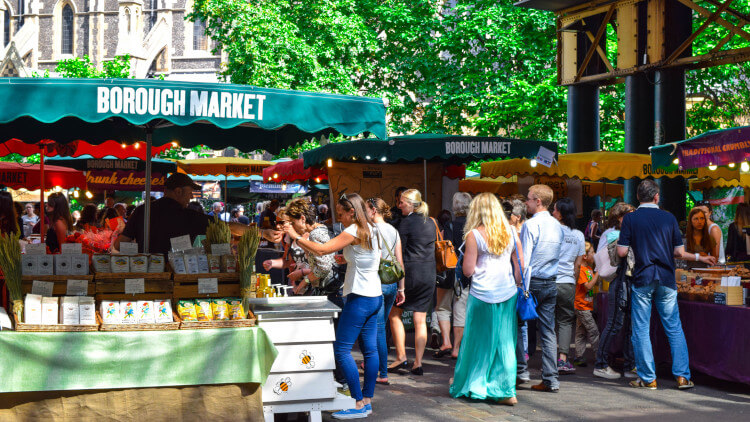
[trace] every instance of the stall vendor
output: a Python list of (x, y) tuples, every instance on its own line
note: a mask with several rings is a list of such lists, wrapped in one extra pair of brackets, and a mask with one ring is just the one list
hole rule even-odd
[[(164, 196), (151, 204), (151, 222), (149, 236), (149, 252), (165, 254), (171, 250), (170, 239), (188, 234), (193, 242), (198, 235), (204, 235), (211, 217), (187, 208), (187, 205), (193, 197), (193, 191), (201, 189), (200, 185), (196, 184), (190, 177), (182, 173), (173, 173), (165, 182)], [(129, 242), (134, 240), (138, 243), (139, 251), (143, 252), (144, 218), (144, 206), (142, 205), (134, 210), (125, 227), (123, 232), (114, 243), (114, 247), (119, 250), (119, 242)], [(282, 233), (270, 230), (263, 230), (261, 235), (268, 240), (276, 243), (281, 240)], [(233, 226), (238, 225), (247, 230), (247, 226), (235, 223), (229, 223)]]

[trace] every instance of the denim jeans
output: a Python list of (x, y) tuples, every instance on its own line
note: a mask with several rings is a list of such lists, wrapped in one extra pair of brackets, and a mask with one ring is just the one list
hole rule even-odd
[(670, 345), (672, 360), (672, 372), (675, 377), (683, 377), (690, 379), (689, 359), (687, 346), (679, 315), (679, 310), (677, 302), (677, 290), (660, 285), (658, 280), (644, 286), (632, 286), (632, 338), (638, 375), (644, 382), (652, 382), (656, 377), (654, 360), (650, 335), (650, 325), (652, 300), (654, 302)]
[(612, 344), (622, 330), (623, 342), (624, 372), (632, 370), (635, 366), (635, 361), (633, 355), (633, 344), (630, 340), (631, 334), (630, 302), (627, 298), (626, 284), (622, 276), (617, 276), (609, 285), (608, 295), (607, 322), (600, 336), (595, 365), (595, 369), (604, 369), (610, 366), (611, 358), (610, 349)]
[[(529, 290), (534, 296), (537, 302), (537, 326), (541, 340), (542, 362), (542, 379), (544, 384), (553, 389), (559, 389), (559, 383), (557, 365), (557, 343), (555, 331), (555, 311), (557, 291), (557, 286), (555, 280), (540, 280), (532, 277)], [(519, 378), (529, 378), (528, 365), (525, 358), (521, 341), (517, 341), (516, 351), (518, 363), (517, 373)]]
[[(388, 378), (387, 366), (388, 368), (388, 352), (387, 337), (388, 317), (395, 300), (398, 288), (398, 283), (387, 284), (381, 284), (381, 289), (383, 293), (383, 305), (378, 312), (377, 321), (377, 345), (379, 361), (379, 378)], [(360, 350), (364, 350), (364, 344), (362, 336), (360, 336), (358, 342)]]
[[(345, 304), (339, 320), (334, 345), (334, 353), (336, 362), (343, 371), (350, 389), (351, 397), (358, 401), (366, 397), (373, 397), (378, 368), (377, 333), (377, 317), (382, 308), (383, 296), (367, 297), (354, 294), (348, 294)], [(361, 334), (364, 346), (361, 351), (364, 356), (364, 388), (361, 388), (358, 369), (351, 354), (352, 347)]]

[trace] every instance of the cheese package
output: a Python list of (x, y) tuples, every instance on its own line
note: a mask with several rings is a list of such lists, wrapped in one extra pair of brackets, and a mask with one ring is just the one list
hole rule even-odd
[(184, 254), (181, 253), (169, 252), (168, 257), (170, 265), (176, 274), (187, 274), (185, 261)]
[(120, 312), (120, 301), (102, 301), (101, 304), (100, 310), (104, 325), (105, 324), (118, 324), (122, 322), (122, 318)]
[(198, 255), (194, 254), (185, 254), (185, 263), (186, 269), (188, 274), (196, 274), (200, 273), (199, 263), (198, 259)]
[(148, 323), (155, 323), (154, 301), (138, 301), (137, 304), (138, 313), (137, 311), (138, 321), (139, 324)]
[(121, 300), (120, 303), (120, 313), (122, 320), (122, 324), (138, 324), (137, 311), (137, 302), (129, 300)]
[(196, 306), (193, 300), (180, 300), (177, 305), (178, 309), (178, 313), (180, 317), (183, 321), (197, 321), (197, 317)]
[(59, 314), (59, 319), (61, 324), (68, 325), (78, 325), (80, 322), (80, 315), (79, 300), (78, 296), (65, 296), (61, 298)]
[(196, 299), (196, 303), (197, 321), (209, 321), (213, 320), (213, 312), (211, 303), (211, 299)]
[(38, 273), (35, 275), (54, 275), (54, 255), (38, 255), (39, 264), (38, 265)]
[(148, 255), (138, 254), (140, 255), (134, 255), (129, 257), (130, 268), (130, 272), (137, 273), (147, 273), (149, 264)]
[(231, 255), (223, 255), (221, 259), (222, 259), (222, 272), (229, 273), (235, 273), (237, 270), (237, 261), (235, 256)]
[(54, 263), (55, 271), (54, 269), (56, 275), (71, 275), (71, 255), (63, 255), (57, 254), (59, 255), (54, 255)]
[(246, 315), (242, 304), (242, 300), (238, 298), (228, 298), (229, 308), (229, 315), (231, 320), (245, 319)]
[(164, 272), (165, 267), (164, 256), (163, 254), (149, 254), (149, 260), (148, 273), (160, 273)]
[(208, 264), (210, 273), (220, 273), (221, 271), (221, 257), (218, 255), (207, 255)]
[(22, 264), (22, 275), (38, 275), (39, 255), (22, 254), (21, 258)]
[(212, 299), (211, 304), (212, 308), (213, 320), (229, 320), (230, 313), (229, 311), (229, 307), (228, 303), (226, 299)]
[(58, 324), (59, 303), (57, 297), (42, 297), (42, 317), (41, 324), (46, 325), (54, 325)]
[(95, 301), (93, 297), (85, 296), (78, 297), (79, 311), (79, 324), (86, 325), (96, 325), (95, 305)]
[(93, 265), (95, 272), (100, 273), (108, 273), (112, 272), (111, 269), (111, 255), (107, 254), (94, 254), (92, 259)]
[(112, 255), (111, 258), (111, 273), (125, 273), (130, 272), (129, 257), (124, 255)]
[(198, 272), (202, 274), (210, 273), (209, 272), (209, 264), (207, 255), (203, 254), (199, 254), (195, 256), (197, 256), (198, 264)]
[(23, 314), (25, 323), (30, 324), (42, 324), (42, 295), (28, 294), (25, 297)]
[(155, 322), (158, 323), (169, 323), (173, 322), (173, 317), (172, 313), (171, 302), (168, 298), (164, 300), (154, 300)]
[(88, 275), (89, 269), (89, 255), (81, 253), (83, 254), (77, 254), (71, 255), (71, 275)]

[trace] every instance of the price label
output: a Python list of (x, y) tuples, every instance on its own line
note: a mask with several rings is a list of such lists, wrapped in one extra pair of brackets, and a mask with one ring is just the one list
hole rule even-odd
[(535, 158), (538, 163), (544, 166), (549, 168), (555, 159), (555, 155), (554, 151), (548, 149), (543, 147), (540, 147), (539, 151), (536, 158)]
[(82, 244), (78, 243), (66, 243), (61, 245), (61, 254), (81, 254), (82, 252)]
[(67, 280), (67, 288), (66, 295), (71, 296), (83, 296), (87, 295), (88, 291), (88, 280)]
[(231, 253), (231, 249), (230, 244), (226, 243), (221, 243), (223, 244), (212, 244), (211, 247), (211, 254), (213, 255), (217, 255), (221, 256), (226, 255), (230, 255)]
[(42, 243), (36, 243), (32, 244), (27, 244), (25, 249), (26, 253), (26, 254), (35, 255), (45, 255), (46, 253), (46, 244)]
[(138, 254), (138, 244), (135, 242), (121, 242), (119, 251), (121, 255), (122, 254), (131, 255)]
[(41, 295), (41, 296), (50, 297), (53, 295), (53, 291), (54, 283), (52, 282), (48, 282), (36, 280), (33, 280), (32, 287), (32, 294)]
[(205, 294), (218, 293), (218, 278), (198, 278), (198, 294)]
[(171, 246), (173, 251), (183, 251), (192, 248), (192, 244), (190, 240), (190, 235), (182, 235), (184, 236), (175, 237), (170, 239)]
[(139, 278), (137, 279), (125, 279), (125, 294), (141, 294), (145, 292), (144, 283), (144, 278)]

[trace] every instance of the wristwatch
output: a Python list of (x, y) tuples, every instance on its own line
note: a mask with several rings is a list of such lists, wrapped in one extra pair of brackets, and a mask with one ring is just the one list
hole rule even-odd
[(304, 279), (304, 281), (307, 285), (311, 284), (311, 283), (307, 275), (305, 275), (303, 281)]

